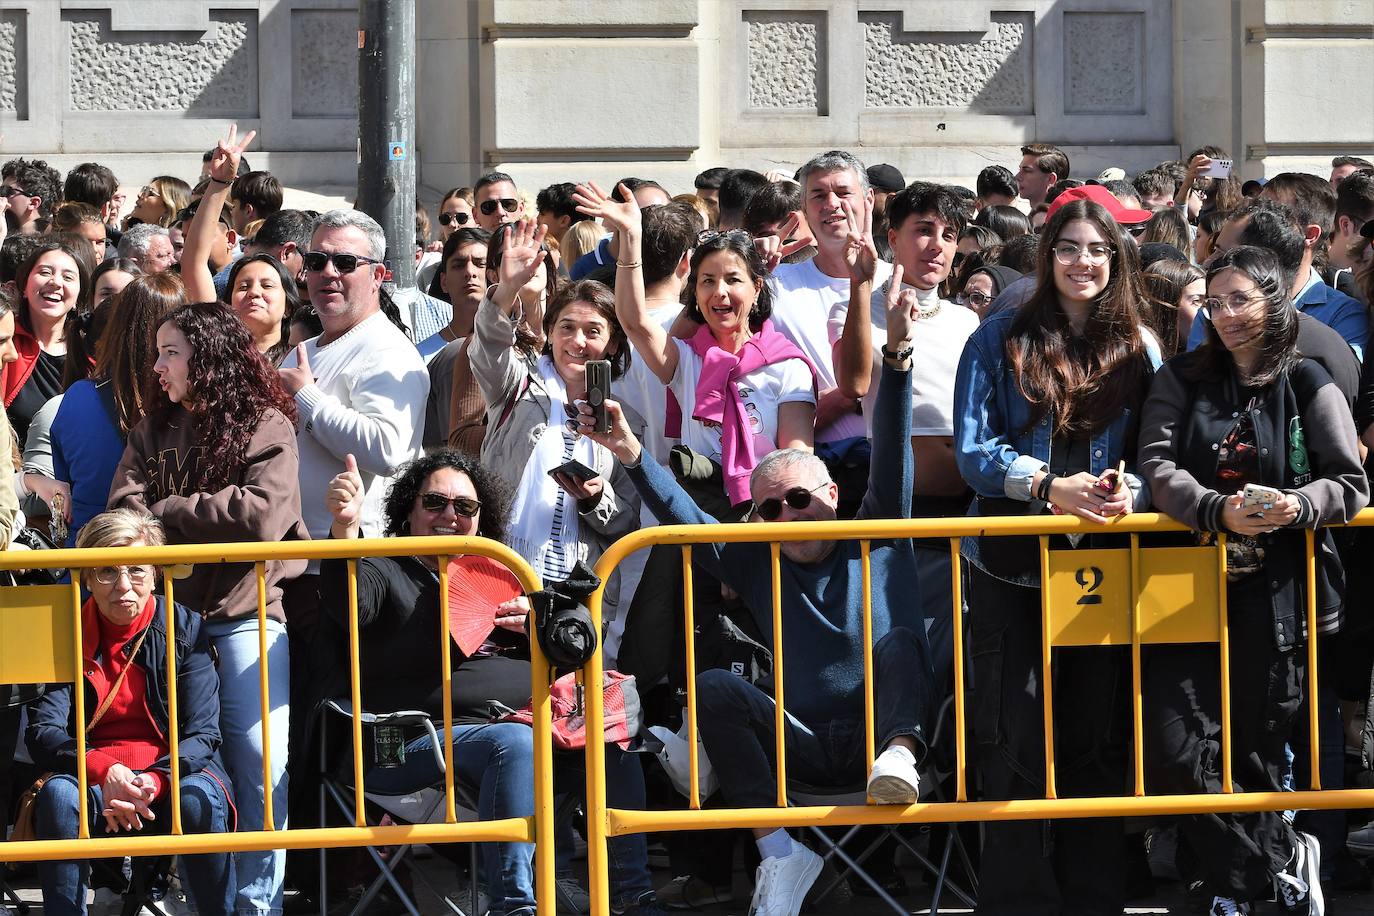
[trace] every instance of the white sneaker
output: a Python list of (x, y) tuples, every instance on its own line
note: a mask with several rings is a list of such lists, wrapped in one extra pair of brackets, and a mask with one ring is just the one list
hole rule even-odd
[(910, 805), (916, 803), (919, 797), (919, 779), (914, 756), (908, 749), (899, 745), (893, 745), (884, 750), (875, 760), (867, 784), (867, 794), (875, 804), (890, 805)]
[(1249, 903), (1239, 902), (1232, 898), (1214, 897), (1211, 905), (1207, 911), (1207, 916), (1247, 916), (1253, 912)]
[(1303, 916), (1323, 916), (1325, 911), (1323, 894), (1320, 882), (1320, 845), (1316, 838), (1305, 832), (1295, 832), (1294, 856), (1284, 870), (1275, 876), (1277, 900), (1283, 912), (1299, 914)]
[(749, 909), (749, 916), (798, 916), (806, 893), (819, 875), (823, 864), (822, 858), (800, 843), (792, 840), (792, 853), (785, 857), (768, 857), (763, 860), (756, 871), (754, 892)]

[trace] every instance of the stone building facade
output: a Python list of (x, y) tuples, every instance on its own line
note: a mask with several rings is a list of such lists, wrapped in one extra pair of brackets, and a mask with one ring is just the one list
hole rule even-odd
[[(907, 176), (969, 180), (987, 163), (1015, 164), (1018, 145), (1036, 139), (1063, 145), (1081, 175), (1115, 164), (1132, 172), (1211, 141), (1231, 150), (1245, 178), (1301, 167), (1325, 170), (1333, 154), (1374, 152), (1374, 0), (417, 0), (417, 157), (427, 195), (500, 166), (529, 188), (572, 177), (652, 176), (681, 191), (701, 168), (722, 164), (791, 170), (815, 151), (839, 146), (899, 166)], [(5, 0), (0, 6), (0, 131), (5, 152), (42, 155), (61, 167), (92, 158), (110, 162), (127, 185), (166, 171), (189, 176), (228, 120), (260, 131), (253, 160), (298, 187), (346, 189), (356, 180), (356, 0)]]

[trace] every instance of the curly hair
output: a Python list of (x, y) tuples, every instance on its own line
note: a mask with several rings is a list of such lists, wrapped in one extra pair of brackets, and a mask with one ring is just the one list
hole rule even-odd
[(761, 256), (753, 243), (753, 237), (742, 229), (720, 232), (708, 231), (699, 238), (692, 255), (686, 290), (686, 310), (688, 317), (699, 324), (707, 323), (696, 297), (696, 286), (701, 265), (708, 256), (717, 252), (726, 251), (734, 254), (743, 262), (751, 280), (762, 283), (748, 317), (748, 323), (752, 332), (758, 333), (772, 313), (772, 300), (770, 287), (768, 283), (769, 273)]
[(387, 492), (384, 508), (387, 536), (399, 536), (408, 533), (408, 519), (425, 483), (434, 472), (447, 468), (466, 475), (472, 482), (481, 507), (477, 535), (504, 543), (510, 498), (505, 485), (498, 476), (487, 470), (473, 455), (454, 449), (442, 449), (413, 460), (400, 468)]
[[(275, 370), (257, 350), (248, 329), (228, 307), (218, 302), (186, 303), (167, 315), (158, 327), (170, 323), (185, 336), (190, 346), (188, 374), (190, 409), (204, 454), (199, 464), (197, 488), (210, 493), (228, 485), (244, 461), (247, 444), (268, 410), (275, 409), (294, 423), (297, 417), (294, 399), (286, 393)], [(160, 388), (154, 372), (145, 388), (144, 405), (158, 404), (150, 413), (161, 420), (173, 409)]]

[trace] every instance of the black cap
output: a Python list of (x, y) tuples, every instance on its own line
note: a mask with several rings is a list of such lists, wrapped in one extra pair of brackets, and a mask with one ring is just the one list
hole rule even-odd
[(885, 163), (872, 166), (867, 169), (867, 177), (872, 188), (877, 191), (888, 192), (897, 192), (902, 190), (906, 187), (906, 183), (901, 173), (896, 167)]

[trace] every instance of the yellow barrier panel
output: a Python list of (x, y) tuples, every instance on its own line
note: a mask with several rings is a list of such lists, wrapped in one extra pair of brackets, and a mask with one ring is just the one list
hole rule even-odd
[[(696, 786), (697, 754), (695, 676), (688, 683), (688, 736), (693, 786), (687, 810), (633, 811), (605, 807), (604, 745), (593, 740), (587, 744), (588, 854), (592, 912), (602, 916), (610, 912), (606, 841), (612, 836), (655, 831), (1160, 815), (1374, 806), (1374, 789), (1317, 791), (1319, 736), (1316, 697), (1317, 640), (1308, 640), (1307, 656), (1313, 791), (1234, 793), (1230, 717), (1230, 671), (1225, 534), (1206, 547), (1141, 547), (1139, 534), (1188, 532), (1187, 528), (1157, 513), (1140, 513), (1119, 518), (1107, 529), (1071, 517), (957, 518), (667, 526), (642, 529), (613, 544), (598, 561), (596, 571), (604, 584), (626, 555), (657, 545), (679, 545), (684, 558), (684, 582), (690, 590), (691, 544), (762, 543), (770, 544), (778, 808), (699, 810)], [(952, 558), (956, 801), (915, 804), (900, 810), (877, 805), (787, 807), (781, 648), (784, 616), (779, 567), (780, 543), (803, 541), (860, 541), (863, 593), (865, 755), (871, 767), (874, 749), (870, 541), (899, 538), (947, 538)], [(1046, 798), (968, 802), (964, 655), (960, 538), (1015, 536), (1038, 538), (1042, 581), (1042, 665), (1046, 769)], [(1057, 798), (1054, 777), (1052, 650), (1058, 646), (1130, 646), (1135, 778), (1133, 795), (1102, 798)], [(1146, 796), (1143, 757), (1142, 646), (1215, 642), (1219, 649), (1223, 794)], [(1052, 534), (1129, 534), (1129, 548), (1050, 550)], [(1316, 626), (1314, 533), (1307, 532), (1305, 628), (1312, 634)], [(587, 734), (600, 734), (603, 720), (602, 696), (593, 690), (587, 694)], [(687, 600), (688, 671), (695, 673), (690, 595)], [(594, 620), (601, 625), (602, 590), (588, 602)], [(1367, 510), (1349, 524), (1353, 527), (1374, 526), (1374, 510)], [(602, 675), (599, 654), (586, 668), (592, 683)]]
[[(168, 692), (169, 724), (171, 834), (92, 837), (86, 819), (80, 819), (78, 839), (3, 843), (3, 858), (10, 862), (280, 849), (317, 849), (347, 846), (499, 841), (536, 843), (535, 872), (539, 913), (551, 916), (555, 905), (554, 878), (552, 760), (548, 666), (535, 639), (530, 642), (534, 756), (535, 814), (528, 818), (458, 822), (455, 814), (452, 757), (451, 673), (448, 658), (446, 563), (441, 563), (441, 630), (435, 646), (443, 659), (446, 805), (444, 823), (364, 827), (361, 737), (359, 721), (354, 717), (352, 760), (355, 782), (355, 827), (274, 830), (270, 788), (265, 789), (264, 824), (241, 832), (222, 834), (182, 834), (180, 805), (179, 714), (176, 689)], [(480, 555), (497, 561), (511, 571), (527, 594), (541, 589), (539, 578), (520, 556), (502, 544), (482, 538), (428, 537), (273, 543), (249, 543), (55, 550), (36, 552), (0, 551), (0, 571), (38, 568), (80, 571), (108, 565), (146, 564), (163, 568), (168, 644), (176, 644), (175, 584), (194, 564), (252, 563), (257, 578), (259, 649), (262, 659), (259, 683), (262, 704), (264, 785), (270, 787), (272, 751), (266, 725), (270, 715), (267, 669), (265, 563), (276, 559), (344, 560), (348, 563), (350, 688), (355, 709), (361, 709), (358, 667), (357, 559), (365, 557)], [(0, 588), (0, 684), (39, 683), (82, 683), (81, 602), (79, 575), (68, 586)], [(84, 729), (77, 729), (76, 772), (81, 798), (87, 791)], [(85, 722), (85, 690), (72, 690), (76, 721)], [(176, 684), (176, 652), (167, 652), (167, 683)]]

